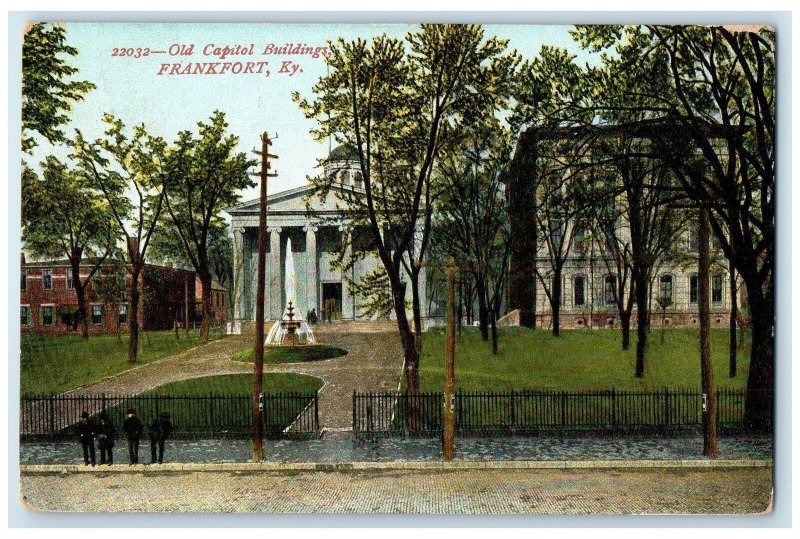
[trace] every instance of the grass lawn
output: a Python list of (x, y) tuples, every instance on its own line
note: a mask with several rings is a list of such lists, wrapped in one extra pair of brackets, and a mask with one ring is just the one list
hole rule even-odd
[[(621, 332), (611, 330), (562, 330), (561, 337), (554, 337), (550, 331), (521, 328), (506, 328), (500, 331), (498, 356), (491, 355), (490, 342), (483, 342), (477, 329), (469, 328), (456, 341), (456, 387), (468, 391), (501, 391), (530, 389), (581, 390), (603, 389), (644, 390), (671, 388), (700, 388), (699, 331), (690, 329), (670, 329), (666, 331), (664, 345), (660, 344), (660, 332), (656, 329), (651, 331), (645, 363), (645, 378), (638, 379), (634, 377), (636, 332), (632, 330), (630, 350), (621, 350)], [(749, 338), (738, 352), (738, 376), (732, 380), (728, 375), (728, 330), (715, 328), (712, 332), (712, 354), (715, 384), (721, 387), (745, 387), (748, 373), (750, 347)], [(442, 391), (444, 384), (444, 359), (445, 341), (443, 332), (424, 333), (420, 375), (422, 391)]]
[[(164, 411), (169, 412), (177, 437), (232, 436), (239, 437), (248, 435), (251, 431), (253, 374), (236, 374), (203, 377), (165, 384), (135, 397), (121, 401), (108, 409), (116, 425), (121, 425), (127, 408), (135, 408), (146, 428), (159, 413)], [(305, 397), (317, 392), (324, 384), (322, 380), (313, 376), (290, 373), (264, 373), (264, 394), (283, 396), (268, 400), (264, 411), (265, 431), (266, 436), (277, 436), (299, 416), (313, 401)], [(292, 397), (285, 394), (297, 394)]]
[[(177, 340), (173, 331), (141, 332), (139, 343), (139, 357), (136, 365), (127, 363), (128, 335), (123, 333), (120, 340), (116, 334), (102, 335), (92, 335), (87, 342), (78, 335), (47, 335), (25, 334), (21, 336), (21, 390), (23, 394), (30, 393), (36, 394), (61, 393), (137, 366), (161, 359), (199, 345), (199, 331), (190, 331), (188, 336), (182, 332)], [(210, 340), (220, 338), (223, 334), (211, 333)]]
[[(302, 346), (265, 346), (264, 351), (264, 364), (292, 363), (323, 360), (339, 357), (348, 354), (345, 350), (335, 347), (324, 345), (306, 345)], [(232, 359), (236, 361), (253, 362), (255, 353), (253, 349), (247, 349), (234, 354)]]

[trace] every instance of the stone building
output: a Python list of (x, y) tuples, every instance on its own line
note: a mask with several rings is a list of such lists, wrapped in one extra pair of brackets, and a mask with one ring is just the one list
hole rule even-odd
[[(363, 276), (377, 269), (381, 263), (376, 253), (371, 251), (365, 233), (356, 229), (347, 234), (347, 219), (341, 210), (345, 193), (349, 196), (363, 196), (362, 181), (351, 150), (342, 145), (332, 151), (325, 165), (325, 174), (338, 174), (341, 184), (321, 201), (311, 185), (271, 194), (268, 199), (265, 305), (265, 318), (270, 321), (282, 318), (286, 306), (285, 271), (287, 240), (290, 240), (296, 276), (296, 311), (303, 319), (313, 308), (320, 318), (324, 310), (331, 311), (332, 319), (365, 320), (364, 309), (365, 300), (356, 294), (351, 283), (358, 283)], [(233, 291), (234, 313), (232, 331), (236, 334), (255, 320), (258, 251), (259, 201), (255, 199), (228, 209), (234, 236), (234, 282)], [(355, 251), (364, 252), (344, 271), (332, 265), (342, 244), (347, 239), (343, 255), (349, 259)], [(422, 275), (422, 297), (426, 297)], [(428, 316), (423, 306), (423, 319)]]
[[(600, 245), (585, 247), (574, 244), (570, 250), (562, 273), (562, 298), (560, 310), (561, 328), (618, 328), (620, 323), (615, 294), (618, 283), (616, 274), (608, 264), (612, 262)], [(679, 263), (660, 262), (656, 267), (651, 284), (650, 301), (652, 326), (698, 327), (698, 298), (699, 294), (697, 268), (691, 259), (693, 253), (697, 253), (697, 243), (695, 234), (687, 231), (679, 241), (684, 242), (687, 261)], [(711, 323), (712, 327), (728, 327), (731, 307), (730, 280), (726, 259), (712, 241), (712, 265), (709, 279)], [(536, 299), (536, 319), (537, 327), (552, 327), (552, 309), (542, 282), (535, 282)], [(546, 253), (541, 250), (537, 254), (536, 266), (546, 278), (549, 261)], [(631, 327), (636, 328), (636, 308), (634, 303), (631, 320)], [(663, 297), (667, 306), (662, 308), (660, 301)], [(626, 288), (625, 297), (630, 292)]]

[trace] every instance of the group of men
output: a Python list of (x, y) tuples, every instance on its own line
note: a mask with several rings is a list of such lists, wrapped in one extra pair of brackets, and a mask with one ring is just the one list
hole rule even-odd
[[(85, 465), (95, 466), (96, 462), (95, 445), (95, 439), (97, 439), (101, 459), (100, 464), (113, 464), (113, 450), (116, 432), (113, 422), (104, 409), (97, 422), (93, 421), (87, 411), (82, 412), (80, 421), (78, 425), (78, 435), (82, 448)], [(151, 447), (151, 464), (163, 464), (165, 442), (174, 429), (168, 412), (161, 412), (152, 422), (148, 433)], [(134, 409), (128, 409), (123, 424), (123, 430), (126, 436), (130, 465), (139, 464), (139, 446), (144, 427)]]

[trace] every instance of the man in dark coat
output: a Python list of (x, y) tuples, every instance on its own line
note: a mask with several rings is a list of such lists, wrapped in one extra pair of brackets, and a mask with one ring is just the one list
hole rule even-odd
[(100, 464), (113, 464), (113, 452), (115, 433), (115, 428), (111, 419), (104, 409), (101, 413), (98, 424), (97, 432), (98, 446), (100, 450)]
[(90, 465), (95, 466), (96, 462), (96, 458), (94, 440), (96, 433), (96, 426), (92, 420), (91, 420), (87, 411), (83, 411), (81, 415), (81, 419), (78, 424), (78, 434), (80, 443), (81, 443), (85, 465)]
[(143, 425), (133, 409), (128, 409), (126, 418), (123, 423), (123, 429), (126, 434), (129, 456), (131, 465), (138, 464), (139, 441), (143, 430)]
[(164, 452), (165, 442), (167, 438), (171, 433), (173, 429), (169, 414), (163, 411), (153, 422), (150, 427), (149, 434), (151, 446), (151, 464), (162, 464)]

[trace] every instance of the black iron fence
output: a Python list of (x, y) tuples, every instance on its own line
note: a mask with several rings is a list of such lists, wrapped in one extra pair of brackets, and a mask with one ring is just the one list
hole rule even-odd
[[(173, 436), (177, 438), (246, 438), (252, 435), (252, 396), (243, 394), (227, 395), (209, 393), (204, 395), (36, 395), (26, 395), (21, 398), (20, 433), (22, 440), (49, 439), (74, 439), (77, 434), (77, 424), (83, 411), (87, 411), (95, 422), (103, 410), (107, 412), (117, 430), (117, 436), (122, 436), (122, 425), (128, 409), (133, 408), (144, 425), (145, 436), (152, 421), (162, 412), (169, 412), (174, 428)], [(319, 432), (318, 397), (316, 393), (310, 394), (285, 393), (264, 395), (262, 403), (263, 431), (265, 436), (271, 438), (316, 436)]]
[[(698, 390), (620, 391), (613, 389), (600, 391), (561, 391), (457, 392), (455, 398), (455, 414), (456, 432), (465, 435), (499, 434), (510, 435), (531, 435), (553, 433), (588, 433), (603, 434), (626, 433), (664, 433), (700, 430), (702, 418), (702, 395)], [(353, 430), (358, 435), (393, 436), (440, 436), (442, 427), (443, 393), (412, 394), (385, 392), (385, 393), (353, 393)], [(718, 430), (724, 432), (741, 431), (746, 390), (721, 388), (716, 391)]]

